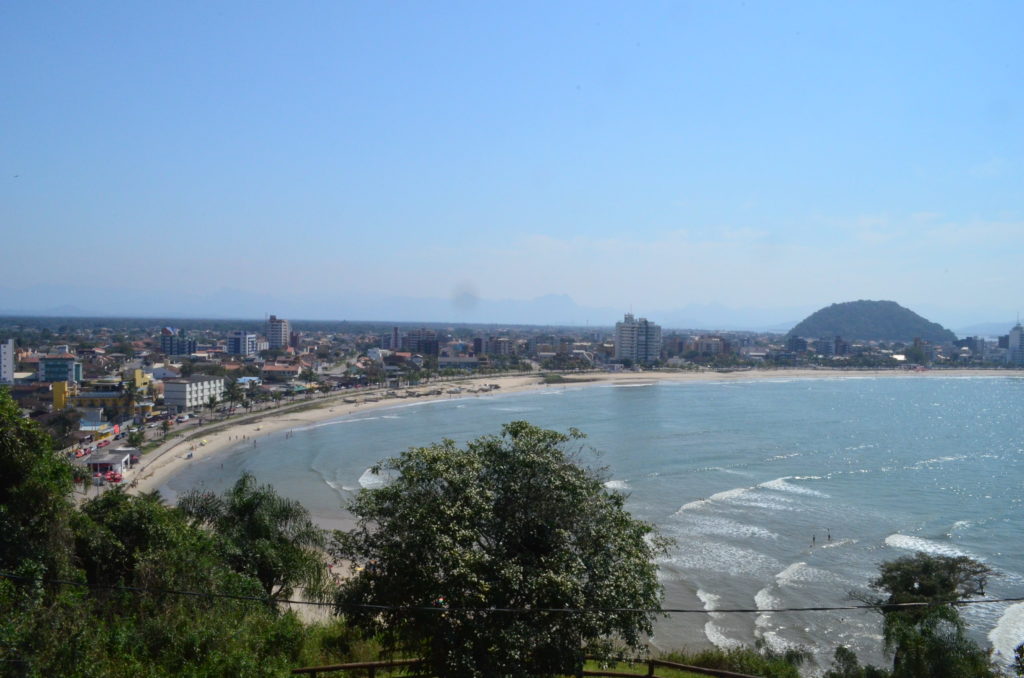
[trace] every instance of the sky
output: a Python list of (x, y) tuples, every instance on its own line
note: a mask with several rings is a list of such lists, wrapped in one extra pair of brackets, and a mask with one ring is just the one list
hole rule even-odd
[(0, 309), (32, 309), (41, 305), (114, 306), (119, 293), (151, 293), (157, 307), (170, 297), (222, 299), (211, 307), (231, 316), (230, 291), (274, 300), (278, 316), (311, 315), (309, 299), (334, 299), (323, 318), (365, 311), (368, 299), (447, 300), (452, 317), (495, 301), (565, 295), (581, 307), (645, 313), (700, 306), (789, 317), (840, 301), (890, 298), (944, 324), (1012, 320), (1024, 307), (1020, 281), (1024, 243), (1024, 55), (1019, 42), (1024, 6), (1016, 2), (229, 2), (12, 2), (0, 7)]

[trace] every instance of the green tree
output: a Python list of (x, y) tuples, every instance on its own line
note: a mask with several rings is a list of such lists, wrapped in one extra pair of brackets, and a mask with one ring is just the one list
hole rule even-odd
[(138, 398), (138, 391), (133, 380), (125, 382), (121, 400), (124, 414), (128, 417), (134, 417)]
[(22, 572), (33, 576), (57, 578), (66, 574), (70, 565), (70, 554), (66, 547), (70, 534), (69, 519), (72, 507), (68, 498), (72, 488), (71, 464), (54, 452), (52, 440), (36, 423), (21, 417), (19, 409), (6, 388), (0, 388), (0, 508), (0, 570), (7, 572)]
[(322, 595), (328, 585), (322, 551), (326, 544), (325, 533), (313, 523), (307, 510), (299, 502), (282, 497), (269, 485), (258, 485), (254, 476), (246, 473), (221, 496), (193, 489), (180, 499), (179, 508), (196, 524), (211, 527), (220, 540), (226, 559), (235, 570), (257, 579), (268, 597), (284, 599), (291, 596), (296, 586), (303, 585), (308, 595)]
[[(991, 571), (986, 565), (967, 557), (937, 556), (918, 552), (914, 555), (883, 563), (880, 567), (880, 576), (871, 582), (871, 587), (887, 595), (883, 598), (870, 601), (879, 604), (883, 619), (883, 632), (886, 649), (893, 653), (892, 677), (897, 678), (953, 678), (961, 676), (983, 677), (997, 675), (986, 652), (965, 635), (965, 626), (953, 602), (959, 599), (984, 594), (984, 586)], [(920, 605), (906, 607), (907, 603)]]
[(824, 678), (886, 678), (891, 675), (888, 671), (871, 666), (861, 666), (855, 652), (846, 646), (838, 646), (835, 651), (832, 668), (824, 674)]
[(228, 380), (225, 390), (225, 398), (232, 407), (243, 398), (243, 390), (241, 385), (238, 380), (233, 378)]
[(127, 443), (129, 447), (141, 448), (145, 441), (145, 435), (144, 430), (138, 429), (129, 433), (127, 437)]
[(161, 427), (163, 434), (163, 438), (165, 439), (172, 426), (172, 425), (169, 419), (164, 419), (161, 423)]
[[(604, 489), (600, 473), (577, 465), (568, 446), (583, 435), (573, 429), (569, 436), (518, 421), (505, 425), (500, 436), (484, 436), (459, 449), (452, 440), (411, 450), (382, 462), (373, 470), (389, 480), (383, 487), (361, 490), (349, 507), (359, 522), (350, 533), (335, 532), (331, 552), (361, 567), (343, 585), (337, 605), (350, 622), (384, 639), (390, 646), (425, 654), (437, 676), (568, 675), (580, 669), (585, 655), (607, 653), (613, 641), (640, 651), (644, 634), (651, 633), (654, 615), (643, 610), (658, 607), (661, 592), (652, 558), (669, 544), (649, 524), (633, 519), (624, 508), (625, 496)], [(491, 608), (513, 608), (517, 613), (498, 612)], [(573, 609), (573, 613), (553, 612), (549, 609)]]
[(45, 422), (45, 427), (56, 443), (61, 448), (66, 447), (74, 443), (75, 439), (73, 434), (79, 430), (82, 415), (80, 411), (69, 408), (56, 413)]

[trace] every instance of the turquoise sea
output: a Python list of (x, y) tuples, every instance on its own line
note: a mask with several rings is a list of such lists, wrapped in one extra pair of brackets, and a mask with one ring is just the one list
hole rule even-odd
[[(538, 392), (415, 403), (364, 412), (264, 439), (258, 448), (240, 447), (198, 462), (168, 480), (162, 491), (170, 497), (197, 485), (220, 491), (246, 470), (305, 504), (324, 524), (345, 525), (342, 503), (355, 491), (381, 481), (367, 471), (374, 462), (412, 446), (450, 438), (460, 441), (498, 431), (502, 423), (518, 419), (564, 431), (572, 425), (588, 433), (593, 465), (607, 468), (609, 488), (629, 494), (629, 509), (678, 542), (660, 564), (666, 607), (697, 609), (711, 614), (675, 614), (660, 622), (653, 642), (662, 649), (710, 642), (723, 646), (763, 638), (774, 646), (803, 645), (814, 649), (820, 666), (826, 666), (837, 643), (852, 645), (864, 659), (882, 663), (879, 616), (871, 612), (715, 613), (716, 609), (851, 605), (850, 591), (864, 590), (880, 562), (919, 551), (976, 557), (997, 571), (985, 594), (993, 598), (1024, 596), (1024, 379), (1000, 377), (907, 377), (671, 383), (634, 386), (549, 387)], [(1024, 638), (1024, 605), (999, 603), (963, 609), (975, 637), (1005, 655)]]

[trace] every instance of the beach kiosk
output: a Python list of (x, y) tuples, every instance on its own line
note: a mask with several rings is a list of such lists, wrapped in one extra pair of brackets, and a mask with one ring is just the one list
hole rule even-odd
[(122, 474), (131, 467), (132, 455), (139, 452), (134, 448), (119, 448), (101, 453), (94, 453), (87, 462), (86, 465), (90, 472), (95, 473), (105, 474), (111, 471)]

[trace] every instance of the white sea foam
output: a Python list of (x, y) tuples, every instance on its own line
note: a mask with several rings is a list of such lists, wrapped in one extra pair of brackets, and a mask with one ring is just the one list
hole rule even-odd
[(731, 468), (719, 467), (711, 467), (706, 470), (711, 470), (734, 475), (748, 475), (748, 474)]
[[(781, 607), (781, 600), (771, 593), (770, 587), (765, 587), (758, 591), (754, 598), (756, 609), (769, 610)], [(757, 614), (754, 622), (755, 628), (755, 633), (762, 635), (771, 629), (773, 616), (771, 612)]]
[(769, 587), (766, 587), (759, 590), (755, 596), (755, 604), (757, 609), (764, 610), (776, 609), (776, 608), (780, 607), (780, 600), (772, 594)]
[(694, 531), (701, 534), (740, 538), (778, 539), (777, 534), (759, 526), (740, 522), (720, 517), (694, 517)]
[(775, 511), (791, 511), (800, 509), (794, 504), (794, 500), (780, 494), (766, 495), (768, 494), (748, 493), (733, 500), (732, 504), (738, 507), (749, 508), (756, 508)]
[(400, 416), (396, 415), (382, 415), (381, 418), (384, 419), (397, 419), (401, 418)]
[(761, 637), (769, 648), (777, 652), (783, 652), (796, 646), (795, 645), (784, 639), (773, 631), (767, 631), (760, 634)]
[(706, 611), (712, 611), (716, 609), (721, 599), (719, 595), (705, 591), (702, 589), (698, 589), (696, 593), (697, 597), (701, 600)]
[(808, 569), (806, 562), (797, 562), (788, 566), (782, 571), (775, 575), (776, 581), (779, 586), (791, 585), (797, 581), (806, 581), (808, 578), (803, 571)]
[(717, 625), (710, 621), (705, 624), (704, 631), (709, 641), (717, 647), (721, 649), (729, 649), (742, 646), (741, 642), (737, 640), (729, 638)]
[(676, 514), (706, 506), (712, 502), (725, 502), (741, 496), (749, 492), (754, 488), (746, 487), (736, 488), (716, 493), (707, 498), (696, 500), (683, 505), (677, 510)]
[(370, 469), (366, 469), (358, 480), (361, 487), (368, 489), (374, 489), (382, 487), (386, 484), (386, 479), (375, 473)]
[(916, 462), (906, 467), (906, 468), (911, 470), (918, 469), (931, 465), (963, 460), (967, 458), (966, 455), (960, 455), (956, 456), (946, 456), (927, 459)]
[(915, 552), (919, 551), (931, 554), (956, 557), (963, 556), (976, 557), (950, 544), (913, 536), (896, 533), (888, 536), (884, 541), (887, 546)]
[(628, 490), (630, 487), (627, 481), (623, 480), (614, 479), (608, 481), (604, 483), (604, 487), (608, 489), (617, 490)]
[(371, 416), (372, 417), (347, 418), (332, 420), (309, 425), (298, 428), (297, 430), (309, 430), (338, 425), (343, 424), (354, 423), (379, 419), (379, 417)]
[(736, 488), (716, 493), (709, 497), (709, 501), (724, 502), (743, 495), (752, 490), (753, 488), (745, 487), (743, 488)]
[(1014, 655), (1014, 650), (1024, 637), (1024, 603), (1018, 603), (1008, 607), (1000, 618), (995, 627), (989, 632), (988, 636), (993, 648), (998, 654), (998, 660), (1002, 663), (1010, 663)]
[(845, 538), (825, 543), (820, 545), (820, 548), (832, 548), (840, 546), (848, 545), (857, 543), (858, 540), (850, 538)]
[(792, 484), (787, 481), (795, 478), (792, 476), (786, 476), (762, 483), (758, 487), (776, 491), (815, 497), (828, 498), (827, 494), (808, 488)]
[(770, 576), (771, 572), (777, 571), (781, 565), (777, 560), (768, 555), (754, 550), (712, 541), (703, 542), (699, 540), (687, 545), (685, 550), (673, 554), (663, 562), (679, 570), (700, 570), (721, 575), (725, 574), (734, 576), (749, 575), (760, 577)]

